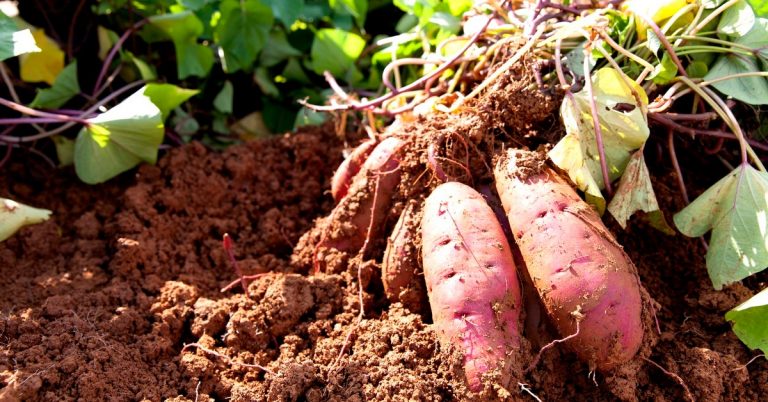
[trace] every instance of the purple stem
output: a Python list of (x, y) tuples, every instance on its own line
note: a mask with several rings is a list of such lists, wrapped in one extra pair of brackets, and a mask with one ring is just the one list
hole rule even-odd
[(62, 120), (57, 118), (29, 117), (20, 117), (18, 118), (0, 118), (0, 125), (8, 125), (31, 124), (35, 124), (58, 123), (62, 123)]
[(247, 285), (241, 270), (238, 264), (234, 254), (234, 249), (233, 242), (230, 236), (225, 233), (223, 237), (223, 247), (233, 268), (240, 279), (240, 283), (247, 298), (248, 296)]
[(0, 97), (0, 104), (18, 112), (24, 114), (44, 118), (56, 119), (57, 121), (62, 123), (67, 122), (71, 122), (84, 124), (88, 124), (84, 119), (77, 117), (73, 117), (65, 115), (45, 112), (34, 109)]
[(125, 31), (112, 48), (105, 59), (95, 84), (93, 92), (94, 95), (101, 92), (101, 86), (105, 76), (115, 56), (124, 43), (128, 38), (132, 34), (148, 22), (149, 20), (146, 18), (139, 21), (127, 30)]
[[(649, 113), (648, 116), (652, 120), (676, 131), (693, 135), (703, 135), (718, 138), (722, 138), (732, 140), (739, 140), (734, 134), (719, 130), (698, 129), (682, 125), (669, 119), (662, 114), (654, 113)], [(745, 138), (745, 139), (752, 147), (764, 151), (768, 151), (768, 145), (762, 143), (751, 139)]]
[(590, 107), (598, 150), (600, 161), (601, 170), (606, 191), (609, 197), (612, 196), (612, 190), (605, 152), (602, 134), (602, 129), (599, 120), (598, 112), (591, 80), (591, 77), (589, 73), (589, 58), (585, 55), (583, 63), (585, 75), (585, 85), (589, 98)]
[[(469, 48), (476, 43), (479, 38), (485, 31), (492, 20), (497, 17), (497, 12), (493, 12), (489, 17), (481, 29), (473, 35), (464, 47), (447, 61), (431, 73), (422, 77), (410, 84), (400, 89), (400, 92), (406, 92), (414, 90), (426, 83), (439, 76), (453, 65), (456, 61), (460, 59)], [(304, 101), (300, 101), (299, 103), (314, 110), (319, 111), (359, 110), (372, 108), (380, 105), (384, 102), (396, 96), (398, 94), (390, 92), (380, 97), (366, 102), (341, 105), (323, 106), (312, 105)]]
[(687, 191), (682, 172), (676, 155), (674, 143), (673, 130), (672, 128), (668, 128), (668, 145), (671, 159), (674, 170), (675, 170), (678, 182), (682, 195), (684, 201), (687, 206), (690, 202)]
[(391, 83), (390, 77), (394, 69), (404, 65), (417, 65), (436, 64), (440, 62), (436, 61), (413, 58), (408, 58), (404, 59), (399, 59), (392, 62), (387, 65), (382, 73), (382, 82), (393, 94), (397, 94), (401, 92), (395, 85)]
[(680, 60), (671, 44), (655, 22), (643, 16), (643, 15), (639, 13), (635, 15), (641, 19), (653, 30), (657, 37), (664, 47), (677, 67), (680, 74), (685, 77), (689, 77), (688, 76)]

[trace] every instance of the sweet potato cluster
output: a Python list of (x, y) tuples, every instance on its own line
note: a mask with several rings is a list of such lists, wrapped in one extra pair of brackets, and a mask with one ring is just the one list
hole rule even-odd
[[(382, 281), (388, 300), (407, 304), (416, 300), (426, 290), (434, 328), (442, 345), (460, 350), (469, 389), (475, 391), (482, 389), (484, 374), (493, 372), (505, 382), (521, 373), (521, 349), (524, 308), (520, 288), (530, 286), (534, 288), (549, 321), (575, 354), (593, 369), (609, 371), (632, 360), (644, 342), (643, 311), (647, 302), (634, 265), (594, 210), (579, 197), (570, 184), (533, 152), (510, 149), (495, 156), (493, 177), (505, 216), (500, 220), (485, 196), (469, 185), (450, 180), (434, 188), (426, 198), (407, 200), (389, 238), (381, 262)], [(338, 204), (328, 219), (336, 221), (336, 230), (325, 230), (315, 246), (316, 253), (342, 252), (364, 254), (370, 240), (383, 234), (385, 217), (391, 212), (393, 194), (401, 183), (401, 168), (404, 140), (394, 135), (379, 142), (368, 140), (351, 152), (333, 177), (332, 193)], [(520, 257), (516, 265), (514, 249)]]

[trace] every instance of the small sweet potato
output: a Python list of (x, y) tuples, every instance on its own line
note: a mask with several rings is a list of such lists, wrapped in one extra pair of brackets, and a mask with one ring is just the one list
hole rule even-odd
[(391, 203), (392, 195), (400, 181), (399, 160), (397, 155), (405, 142), (397, 137), (388, 137), (376, 146), (363, 164), (360, 170), (349, 187), (349, 191), (340, 201), (330, 215), (331, 225), (337, 225), (328, 228), (327, 232), (317, 247), (331, 247), (343, 252), (356, 252), (360, 250), (369, 234), (375, 236), (380, 230)]
[(567, 342), (580, 358), (590, 364), (591, 368), (609, 370), (631, 360), (639, 350), (644, 338), (644, 329), (642, 316), (643, 304), (636, 268), (593, 209), (580, 198), (569, 184), (531, 152), (511, 150), (497, 161), (494, 173), (497, 187), (517, 245), (547, 313), (562, 337), (576, 334), (578, 325), (578, 335)]
[(331, 193), (333, 198), (338, 202), (347, 194), (349, 187), (355, 177), (376, 145), (376, 141), (372, 139), (368, 139), (353, 149), (347, 158), (340, 164), (332, 178), (331, 183)]
[(479, 193), (464, 184), (449, 182), (437, 187), (425, 201), (422, 223), (422, 254), (425, 277), (435, 328), (442, 345), (457, 346), (463, 354), (465, 371), (470, 390), (477, 391), (482, 388), (482, 375), (497, 368), (503, 385), (517, 375), (520, 363), (516, 359), (520, 346), (519, 326), (521, 299), (516, 269), (509, 245), (494, 213)]
[(426, 295), (420, 260), (421, 237), (418, 235), (421, 222), (420, 215), (423, 206), (416, 200), (410, 200), (406, 205), (388, 240), (382, 263), (382, 279), (385, 293), (390, 302), (399, 302), (413, 312), (421, 312), (427, 307)]

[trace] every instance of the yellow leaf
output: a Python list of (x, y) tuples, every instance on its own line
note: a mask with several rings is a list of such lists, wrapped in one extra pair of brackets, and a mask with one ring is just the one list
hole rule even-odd
[(46, 36), (42, 29), (33, 29), (33, 36), (37, 45), (42, 51), (35, 53), (24, 54), (19, 57), (21, 80), (28, 82), (45, 82), (52, 86), (55, 79), (64, 68), (65, 58), (64, 53), (54, 41)]
[[(640, 148), (645, 142), (649, 135), (646, 113), (648, 101), (647, 95), (642, 88), (621, 72), (608, 66), (595, 72), (592, 77), (594, 101), (597, 107), (609, 179), (613, 181), (622, 175), (633, 151)], [(559, 167), (567, 172), (570, 178), (579, 189), (585, 192), (590, 203), (596, 206), (602, 215), (605, 204), (600, 190), (605, 188), (595, 130), (591, 112), (591, 101), (587, 89), (565, 97), (561, 106), (561, 116), (567, 133), (549, 153), (550, 159)]]
[(43, 222), (49, 218), (51, 211), (42, 209), (35, 208), (22, 204), (16, 202), (10, 199), (0, 198), (0, 242), (4, 241), (15, 233), (19, 229), (24, 226)]
[[(659, 0), (655, 1), (643, 0), (630, 0), (623, 3), (623, 8), (637, 15), (636, 24), (637, 35), (640, 40), (645, 40), (646, 36), (646, 31), (648, 26), (643, 19), (650, 20), (659, 25), (664, 21), (672, 16), (689, 3), (685, 0)], [(640, 15), (644, 18), (639, 18)]]

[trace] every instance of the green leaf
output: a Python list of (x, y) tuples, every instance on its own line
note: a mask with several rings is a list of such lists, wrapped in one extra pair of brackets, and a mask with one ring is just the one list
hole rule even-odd
[[(756, 105), (763, 105), (768, 104), (768, 81), (765, 77), (756, 76), (752, 77), (743, 77), (724, 80), (712, 84), (716, 89), (724, 94), (746, 103)], [(706, 80), (711, 80), (730, 76), (737, 74), (761, 71), (756, 59), (750, 56), (727, 54), (719, 58), (704, 78)]]
[(5, 240), (10, 237), (23, 226), (44, 222), (50, 218), (51, 211), (43, 209), (34, 208), (14, 201), (9, 199), (0, 198), (0, 242)]
[(748, 2), (752, 7), (755, 13), (759, 17), (768, 17), (768, 3), (764, 0), (748, 0)]
[(173, 126), (175, 132), (183, 136), (189, 136), (195, 134), (199, 130), (200, 126), (196, 119), (182, 109), (177, 107), (174, 111), (174, 115), (171, 119)]
[(266, 0), (266, 3), (271, 6), (272, 11), (276, 19), (277, 19), (286, 27), (291, 27), (303, 12), (305, 5), (305, 0)]
[(113, 31), (103, 27), (99, 25), (97, 28), (97, 38), (99, 46), (98, 56), (100, 60), (104, 61), (109, 52), (119, 39), (119, 36)]
[(134, 64), (142, 79), (146, 81), (153, 81), (157, 79), (157, 74), (153, 66), (149, 65), (143, 60), (135, 56), (132, 52), (126, 51), (123, 54), (124, 59), (129, 62)]
[[(565, 55), (564, 65), (567, 67), (577, 75), (582, 77), (588, 75), (584, 71), (584, 67), (583, 63), (585, 56), (584, 48), (585, 42), (583, 42), (567, 53)], [(588, 65), (590, 69), (590, 74), (597, 61), (592, 53), (589, 53)]]
[(647, 40), (646, 47), (651, 50), (654, 55), (658, 55), (660, 49), (661, 49), (662, 45), (660, 40), (653, 30), (649, 28), (646, 30)]
[(212, 128), (214, 132), (225, 135), (230, 133), (227, 116), (221, 113), (214, 113), (214, 118)]
[(764, 18), (758, 18), (753, 27), (747, 34), (734, 40), (735, 43), (749, 47), (763, 57), (768, 57), (768, 19)]
[(677, 75), (678, 70), (676, 65), (667, 52), (664, 52), (664, 54), (658, 65), (656, 65), (653, 72), (649, 75), (648, 79), (652, 79), (655, 84), (661, 85), (665, 85), (671, 82)]
[(704, 9), (714, 9), (718, 7), (723, 4), (726, 0), (701, 0), (701, 3)]
[(269, 76), (267, 69), (263, 67), (260, 67), (255, 70), (254, 75), (254, 80), (259, 87), (262, 93), (269, 96), (273, 97), (277, 97), (280, 95), (280, 91)]
[(214, 57), (211, 49), (206, 46), (195, 43), (176, 44), (177, 59), (177, 68), (179, 79), (184, 79), (191, 76), (204, 77), (208, 75), (214, 63)]
[(233, 110), (233, 87), (230, 81), (226, 80), (220, 92), (216, 96), (213, 102), (215, 109), (220, 112), (227, 114), (231, 114)]
[(692, 61), (686, 68), (686, 73), (692, 78), (703, 78), (707, 74), (709, 69), (708, 64), (701, 61)]
[(213, 2), (215, 0), (177, 0), (177, 3), (182, 6), (187, 10), (196, 11), (202, 8), (208, 4)]
[(312, 110), (303, 106), (299, 111), (296, 117), (294, 124), (294, 130), (304, 126), (311, 126), (320, 125), (324, 123), (328, 118), (328, 114)]
[(752, 28), (755, 22), (755, 15), (751, 6), (745, 0), (741, 0), (724, 11), (720, 19), (717, 29), (719, 33), (735, 37), (746, 35)]
[(760, 349), (764, 354), (768, 354), (768, 318), (768, 288), (726, 313), (725, 318), (729, 321), (733, 322), (733, 330), (742, 342), (751, 349)]
[(81, 92), (77, 74), (77, 61), (73, 61), (57, 76), (51, 88), (39, 89), (34, 99), (30, 104), (30, 107), (55, 109), (59, 108), (65, 104), (72, 98)]
[(181, 88), (175, 85), (169, 84), (150, 83), (146, 85), (144, 93), (152, 102), (156, 106), (160, 109), (163, 122), (167, 119), (171, 111), (193, 96), (199, 93), (199, 90)]
[(684, 234), (691, 237), (701, 236), (711, 229), (712, 233), (706, 259), (707, 268), (715, 289), (721, 289), (723, 285), (741, 280), (768, 267), (768, 173), (758, 171), (744, 163), (711, 187), (684, 209), (674, 216), (674, 221), (679, 230)]
[(368, 0), (330, 0), (329, 3), (332, 8), (337, 9), (344, 9), (355, 18), (358, 26), (361, 27), (364, 25), (366, 16), (368, 9)]
[(261, 53), (258, 63), (265, 67), (270, 67), (276, 65), (285, 60), (291, 57), (298, 57), (302, 55), (302, 52), (294, 48), (288, 41), (285, 32), (281, 30), (273, 30), (270, 34), (266, 45)]
[(206, 77), (211, 68), (214, 60), (212, 50), (206, 46), (197, 43), (197, 39), (204, 31), (202, 23), (192, 11), (188, 11), (180, 13), (154, 16), (149, 19), (152, 26), (160, 30), (173, 41), (176, 53), (178, 78), (183, 79), (191, 76)]
[(675, 234), (666, 222), (660, 209), (652, 186), (648, 169), (644, 159), (642, 148), (633, 154), (619, 182), (616, 192), (607, 209), (616, 220), (622, 228), (626, 228), (627, 221), (636, 211), (642, 211), (650, 215), (649, 219), (654, 226), (658, 225), (657, 229), (668, 234)]
[(19, 30), (17, 25), (11, 18), (0, 12), (0, 61), (16, 56), (27, 53), (38, 52), (42, 51), (37, 45), (31, 31), (28, 29)]
[(257, 56), (267, 41), (274, 19), (271, 8), (257, 0), (223, 0), (220, 6), (221, 18), (214, 31), (214, 38), (223, 50), (223, 64), (225, 72), (234, 72), (240, 70), (250, 70)]
[(56, 150), (57, 157), (59, 161), (59, 167), (62, 167), (72, 165), (74, 162), (74, 147), (75, 141), (61, 135), (57, 135), (52, 137)]
[(264, 99), (263, 121), (269, 130), (274, 133), (282, 133), (290, 130), (293, 128), (296, 118), (296, 111), (292, 109), (275, 102), (271, 102)]
[(328, 71), (335, 76), (344, 78), (362, 52), (365, 46), (365, 40), (356, 34), (337, 29), (327, 29), (319, 29), (312, 44), (311, 52), (312, 68), (316, 73), (322, 75), (324, 71)]
[(74, 157), (76, 173), (81, 180), (89, 184), (101, 183), (136, 166), (143, 161), (154, 164), (156, 161), (158, 148), (163, 139), (164, 131), (161, 111), (145, 93), (146, 87), (144, 87), (108, 111), (94, 118), (88, 120), (89, 125), (83, 128), (76, 139)]
[[(641, 147), (649, 136), (649, 129), (646, 116), (647, 96), (641, 87), (616, 70), (606, 66), (593, 74), (593, 89), (600, 124), (610, 180), (614, 180), (621, 176), (633, 152)], [(561, 106), (561, 114), (567, 134), (550, 152), (549, 156), (555, 164), (568, 173), (570, 178), (580, 189), (586, 193), (589, 200), (596, 205), (602, 214), (604, 207), (604, 201), (600, 190), (606, 186), (603, 181), (588, 92), (584, 89), (579, 92), (565, 97)]]

